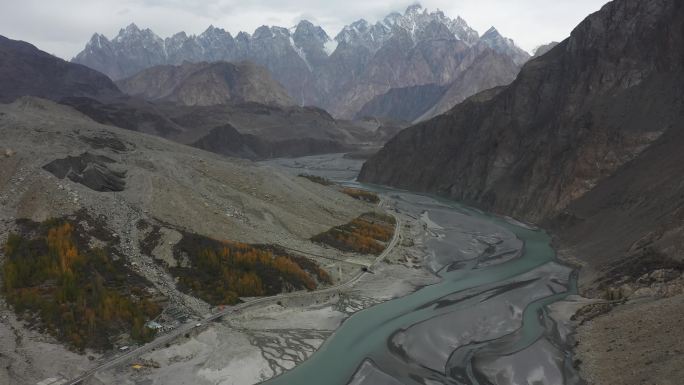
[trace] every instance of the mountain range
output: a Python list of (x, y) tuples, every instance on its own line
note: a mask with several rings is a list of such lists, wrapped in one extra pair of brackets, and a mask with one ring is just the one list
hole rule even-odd
[(377, 147), (403, 126), (388, 121), (364, 122), (352, 122), (336, 120), (325, 111), (318, 108), (297, 106), (278, 82), (272, 79), (266, 69), (251, 63), (188, 63), (178, 66), (162, 66), (148, 69), (130, 78), (113, 83), (107, 76), (82, 65), (68, 62), (45, 53), (29, 43), (8, 39), (0, 36), (0, 50), (3, 59), (0, 66), (0, 102), (11, 102), (22, 96), (33, 96), (49, 99), (74, 108), (97, 122), (162, 137), (229, 156), (256, 159), (287, 156), (298, 156), (345, 151), (368, 145)]
[[(333, 39), (321, 27), (304, 20), (292, 28), (261, 26), (252, 33), (240, 32), (235, 36), (220, 28), (212, 26), (199, 35), (188, 35), (182, 31), (164, 40), (149, 29), (140, 29), (134, 23), (122, 30), (111, 40), (101, 34), (94, 34), (84, 49), (72, 61), (95, 69), (116, 80), (130, 77), (145, 69), (160, 65), (180, 65), (185, 62), (250, 61), (267, 68), (276, 80), (282, 84), (295, 102), (301, 105), (315, 105), (327, 110), (335, 117), (352, 118), (376, 97), (393, 89), (429, 85), (444, 87), (451, 85), (468, 69), (475, 70), (482, 60), (493, 60), (497, 63), (488, 68), (502, 68), (503, 75), (493, 77), (507, 83), (513, 79), (506, 75), (517, 70), (531, 56), (493, 28), (481, 36), (461, 18), (451, 19), (439, 11), (430, 12), (419, 5), (412, 5), (402, 14), (392, 13), (374, 24), (362, 19), (344, 27)], [(495, 51), (510, 60), (502, 60), (500, 55), (484, 54), (488, 51)], [(474, 87), (478, 91), (489, 88), (491, 84)]]

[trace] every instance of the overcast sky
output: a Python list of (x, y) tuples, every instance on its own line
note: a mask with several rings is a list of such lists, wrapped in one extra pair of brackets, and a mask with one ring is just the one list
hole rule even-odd
[[(69, 60), (81, 50), (95, 31), (111, 38), (123, 27), (134, 21), (141, 28), (149, 27), (163, 38), (182, 30), (190, 34), (199, 34), (211, 24), (225, 29), (234, 34), (242, 30), (249, 32), (262, 25), (294, 26), (300, 19), (307, 19), (322, 26), (332, 38), (345, 25), (361, 18), (373, 23), (393, 11), (403, 12), (408, 5), (416, 2), (412, 0), (326, 0), (83, 0), (0, 0), (0, 34), (10, 38), (28, 41), (41, 49)], [(423, 0), (420, 4), (431, 11), (438, 8), (454, 19), (458, 14), (481, 34), (494, 25), (502, 34), (515, 40), (518, 45), (529, 51), (541, 44), (564, 39), (582, 19), (602, 6), (607, 0)]]

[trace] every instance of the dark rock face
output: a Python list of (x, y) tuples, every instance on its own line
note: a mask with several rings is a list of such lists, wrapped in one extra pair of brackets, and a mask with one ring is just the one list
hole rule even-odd
[(95, 136), (91, 137), (85, 136), (80, 136), (81, 140), (87, 143), (94, 149), (108, 149), (115, 152), (120, 153), (129, 151), (129, 146), (134, 147), (130, 144), (126, 143), (114, 136)]
[(444, 115), (404, 130), (363, 166), (359, 180), (421, 191), (429, 191), (474, 204), (487, 209), (537, 222), (556, 216), (570, 204), (601, 185), (628, 163), (638, 162), (646, 150), (665, 133), (682, 128), (684, 100), (684, 4), (671, 0), (616, 0), (587, 18), (572, 32), (571, 36), (544, 55), (527, 63), (517, 78), (510, 86), (470, 98)]
[(125, 179), (126, 175), (125, 171), (118, 171), (111, 168), (116, 162), (113, 159), (103, 156), (94, 155), (86, 152), (79, 156), (53, 160), (42, 168), (61, 179), (68, 178), (72, 181), (83, 185), (95, 191), (102, 192), (110, 192), (123, 191), (125, 188)]
[(180, 134), (185, 128), (171, 121), (160, 107), (135, 98), (122, 98), (110, 101), (109, 103), (103, 103), (91, 98), (83, 97), (68, 97), (60, 100), (61, 104), (70, 106), (99, 123), (114, 126), (158, 136), (169, 138)]
[(446, 87), (432, 84), (421, 86), (417, 86), (401, 88), (394, 88), (384, 94), (377, 96), (363, 106), (356, 116), (357, 119), (366, 117), (389, 118), (399, 119), (409, 122), (413, 121), (421, 116), (438, 102), (444, 94)]
[(241, 134), (233, 127), (229, 125), (223, 125), (210, 130), (208, 134), (191, 144), (192, 146), (223, 155), (251, 159), (261, 159), (283, 157), (293, 157), (327, 153), (344, 152), (350, 148), (336, 141), (308, 137), (274, 141), (266, 140), (251, 134)]
[(80, 64), (70, 63), (44, 52), (25, 42), (12, 40), (0, 36), (0, 102), (9, 103), (22, 96), (33, 96), (55, 100), (68, 96), (85, 96), (95, 98), (107, 98), (123, 95), (110, 79), (100, 73)]
[(230, 125), (222, 125), (209, 131), (209, 133), (191, 144), (194, 147), (200, 148), (208, 151), (224, 155), (236, 157), (255, 159), (259, 157), (258, 150), (251, 147), (246, 138)]
[(165, 39), (160, 38), (148, 29), (142, 30), (133, 24), (124, 29), (112, 40), (98, 34), (94, 35), (83, 51), (72, 60), (98, 70), (117, 80), (129, 77), (144, 69), (160, 65), (178, 65), (184, 62), (250, 61), (267, 68), (298, 104), (319, 106), (328, 110), (336, 117), (352, 118), (368, 102), (392, 89), (427, 85), (444, 86), (452, 83), (475, 59), (486, 47), (509, 57), (518, 67), (530, 56), (493, 29), (482, 37), (461, 18), (451, 19), (439, 11), (430, 12), (417, 5), (408, 8), (404, 14), (392, 13), (374, 25), (362, 19), (345, 27), (332, 40), (322, 28), (304, 20), (293, 29), (261, 26), (251, 34), (240, 32), (234, 37), (228, 32), (212, 26), (198, 36), (189, 36), (182, 32)]
[[(672, 263), (684, 267), (684, 225), (684, 187), (681, 182), (684, 172), (684, 134), (681, 130), (684, 118), (680, 118), (679, 123), (669, 130), (631, 162), (627, 163), (580, 198), (570, 203), (560, 215), (546, 222), (545, 226), (559, 234), (563, 245), (579, 255), (606, 269), (600, 279), (619, 279), (627, 274), (621, 264), (630, 267), (641, 265), (648, 271), (671, 267)], [(599, 271), (589, 271), (583, 273), (583, 280), (591, 281)], [(653, 255), (660, 257), (653, 261)], [(625, 262), (615, 263), (623, 258)]]
[(129, 95), (142, 97), (148, 100), (164, 100), (186, 105), (210, 105), (251, 102), (280, 105), (286, 106), (295, 104), (282, 86), (271, 78), (270, 74), (265, 68), (246, 62), (236, 64), (225, 62), (205, 63), (186, 63), (180, 66), (157, 66), (142, 71), (132, 77), (118, 81), (117, 85)]

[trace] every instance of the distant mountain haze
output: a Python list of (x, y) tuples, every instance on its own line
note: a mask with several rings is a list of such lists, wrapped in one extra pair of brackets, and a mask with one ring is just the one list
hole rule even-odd
[(85, 66), (68, 62), (48, 54), (25, 42), (0, 37), (0, 102), (10, 102), (25, 96), (46, 98), (71, 107), (99, 123), (162, 137), (229, 156), (256, 159), (287, 156), (295, 156), (348, 151), (359, 143), (370, 144), (377, 147), (398, 130), (397, 126), (388, 126), (386, 131), (379, 133), (376, 126), (335, 120), (324, 110), (312, 107), (298, 107), (279, 83), (273, 80), (266, 69), (251, 63), (186, 63), (180, 66), (161, 66), (150, 68), (130, 78), (118, 82), (124, 93), (107, 76)]
[[(517, 68), (530, 58), (529, 54), (492, 28), (481, 36), (460, 17), (450, 18), (440, 11), (430, 12), (419, 5), (412, 5), (402, 14), (394, 12), (374, 24), (362, 19), (344, 27), (333, 39), (322, 28), (304, 20), (292, 28), (261, 26), (252, 33), (241, 32), (234, 36), (222, 29), (211, 26), (202, 34), (189, 36), (182, 31), (164, 40), (149, 29), (140, 29), (134, 23), (122, 30), (111, 40), (100, 34), (95, 34), (73, 61), (98, 70), (117, 80), (129, 77), (148, 68), (161, 65), (180, 65), (185, 62), (250, 61), (267, 68), (297, 104), (323, 107), (337, 117), (352, 118), (370, 101), (392, 89), (429, 85), (439, 87), (451, 85), (485, 50), (490, 49), (508, 57)], [(492, 86), (475, 87), (476, 92)]]
[(251, 102), (287, 106), (296, 105), (282, 86), (274, 80), (266, 69), (248, 62), (244, 62), (235, 64), (226, 62), (203, 63), (192, 63), (186, 62), (179, 66), (157, 66), (144, 70), (133, 76), (116, 82), (120, 89), (133, 96), (140, 96), (149, 100), (160, 100), (174, 102), (185, 105), (210, 105)]

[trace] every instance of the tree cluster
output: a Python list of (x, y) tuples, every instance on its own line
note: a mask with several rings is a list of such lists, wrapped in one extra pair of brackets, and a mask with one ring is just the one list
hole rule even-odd
[(320, 184), (325, 186), (329, 186), (334, 184), (332, 181), (324, 177), (308, 174), (300, 174), (297, 176), (305, 178), (311, 181), (312, 182)]
[(378, 203), (380, 200), (377, 194), (372, 192), (360, 189), (350, 188), (345, 188), (341, 190), (345, 194), (350, 196), (355, 199), (364, 201), (372, 203)]
[(312, 241), (329, 245), (341, 250), (369, 254), (379, 255), (385, 248), (385, 243), (389, 241), (393, 236), (394, 232), (394, 217), (376, 213), (366, 213), (344, 225), (334, 227), (327, 231), (312, 237)]
[(114, 261), (101, 249), (77, 246), (74, 235), (74, 225), (66, 221), (49, 223), (37, 236), (28, 238), (17, 234), (10, 234), (4, 248), (6, 259), (3, 268), (3, 293), (18, 315), (30, 315), (32, 322), (78, 350), (87, 348), (104, 349), (111, 348), (111, 338), (127, 331), (134, 340), (144, 342), (153, 338), (154, 331), (145, 327), (146, 321), (155, 317), (161, 312), (159, 306), (145, 297), (143, 287), (127, 279), (133, 273), (127, 269), (120, 260)]
[(241, 297), (272, 295), (285, 291), (305, 289), (312, 290), (316, 288), (319, 282), (331, 282), (329, 275), (312, 261), (302, 257), (294, 257), (265, 246), (256, 246), (242, 243), (212, 240), (195, 234), (186, 234), (176, 247), (177, 256), (187, 256), (192, 264), (188, 267), (176, 267), (171, 269), (172, 273), (179, 277), (179, 288), (183, 291), (190, 292), (211, 304), (216, 305), (237, 303)]

